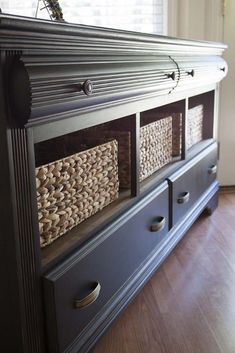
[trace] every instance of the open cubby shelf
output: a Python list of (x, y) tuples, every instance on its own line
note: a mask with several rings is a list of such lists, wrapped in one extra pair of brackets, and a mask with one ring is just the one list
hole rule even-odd
[[(114, 141), (117, 143), (116, 168), (116, 180), (118, 184), (115, 197), (103, 208), (94, 213), (73, 227), (68, 228), (67, 232), (42, 249), (42, 266), (46, 269), (52, 265), (62, 257), (92, 237), (99, 230), (124, 211), (135, 197), (140, 197), (163, 181), (167, 179), (168, 175), (181, 166), (213, 141), (213, 126), (214, 92), (210, 91), (199, 95), (124, 117), (77, 131), (35, 144), (35, 162), (36, 168), (53, 163), (58, 160), (66, 163), (69, 156), (77, 155)], [(86, 184), (87, 174), (82, 181)], [(95, 200), (89, 203), (91, 208)], [(78, 201), (74, 200), (75, 205), (78, 205)], [(90, 168), (87, 164), (85, 170)]]

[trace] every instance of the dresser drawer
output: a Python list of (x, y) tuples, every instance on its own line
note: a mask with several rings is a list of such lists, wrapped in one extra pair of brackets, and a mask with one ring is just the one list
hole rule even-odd
[(44, 277), (44, 289), (48, 329), (48, 335), (50, 343), (50, 352), (70, 352), (68, 346), (78, 337), (85, 328), (95, 317), (135, 271), (167, 234), (168, 230), (168, 185), (165, 181), (158, 189), (142, 200), (101, 234), (67, 260)]
[(213, 144), (188, 163), (185, 166), (175, 173), (169, 178), (170, 192), (172, 200), (171, 207), (172, 214), (171, 225), (173, 226), (181, 219), (216, 178), (217, 164), (217, 145)]
[[(54, 60), (50, 57), (37, 57), (25, 55), (21, 57), (19, 61), (14, 62), (14, 66), (11, 69), (10, 78), (11, 96), (13, 113), (22, 125), (33, 121), (37, 123), (50, 120), (51, 116), (53, 120), (62, 118), (57, 114), (64, 114), (67, 116), (69, 111), (74, 117), (90, 110), (100, 109), (100, 104), (103, 107), (117, 104), (117, 102), (136, 100), (136, 97), (140, 97), (150, 93), (155, 93), (160, 90), (168, 94), (177, 84), (179, 77), (178, 69), (176, 63), (168, 55), (162, 55), (157, 58), (152, 57), (148, 60), (145, 59), (143, 64), (141, 56), (138, 58), (139, 62), (135, 62), (127, 56), (119, 58), (99, 55), (99, 58), (79, 56), (68, 56), (70, 57), (57, 56)], [(18, 90), (19, 82), (25, 87), (25, 90)]]

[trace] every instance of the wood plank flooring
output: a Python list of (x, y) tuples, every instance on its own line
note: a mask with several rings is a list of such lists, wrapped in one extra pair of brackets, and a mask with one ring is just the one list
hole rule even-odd
[(135, 299), (114, 323), (107, 333), (103, 336), (94, 349), (94, 353), (235, 353), (235, 193), (221, 193), (218, 208), (211, 217), (201, 216), (182, 240)]

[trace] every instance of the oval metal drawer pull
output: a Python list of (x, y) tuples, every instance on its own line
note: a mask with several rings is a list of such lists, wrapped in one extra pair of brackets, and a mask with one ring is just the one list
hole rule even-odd
[(152, 224), (150, 228), (151, 232), (157, 232), (162, 230), (165, 226), (166, 221), (165, 217), (160, 216), (158, 217), (157, 217), (155, 222)]
[(181, 194), (180, 194), (177, 200), (177, 201), (179, 204), (183, 204), (188, 202), (190, 197), (190, 193), (189, 192), (185, 192)]
[(212, 165), (210, 168), (209, 166), (208, 173), (210, 175), (216, 174), (217, 170), (217, 165)]
[(94, 289), (88, 295), (82, 299), (79, 299), (75, 300), (75, 308), (79, 308), (80, 309), (88, 307), (90, 305), (96, 301), (99, 296), (101, 288), (101, 286), (99, 282), (96, 282), (95, 285)]
[(86, 80), (81, 84), (76, 85), (78, 86), (78, 90), (81, 91), (82, 91), (88, 96), (92, 95), (93, 91), (93, 85), (91, 81), (90, 80)]
[(168, 76), (166, 77), (173, 79), (171, 80), (176, 80), (176, 74), (177, 73), (173, 72), (170, 74), (165, 75)]
[(195, 75), (195, 70), (191, 69), (193, 70), (187, 71), (187, 74), (192, 76), (193, 78)]

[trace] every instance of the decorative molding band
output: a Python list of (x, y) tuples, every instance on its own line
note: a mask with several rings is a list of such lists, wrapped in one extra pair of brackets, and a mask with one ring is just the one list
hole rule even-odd
[[(106, 56), (88, 57), (71, 56), (67, 57), (61, 56), (52, 57), (23, 55), (20, 59), (16, 58), (10, 69), (9, 87), (12, 92), (10, 106), (17, 126), (35, 125), (60, 118), (57, 114), (65, 112), (75, 112), (79, 115), (85, 113), (91, 109), (96, 110), (102, 106), (110, 107), (118, 103), (130, 102), (144, 97), (149, 94), (156, 96), (165, 95), (177, 90), (219, 82), (227, 74), (227, 64), (220, 56), (168, 56), (164, 55), (152, 56), (142, 56), (138, 57), (121, 55), (117, 57)], [(83, 87), (89, 82), (90, 92)], [(19, 90), (20, 86), (25, 88)]]
[(132, 55), (161, 54), (166, 54), (170, 55), (182, 53), (186, 54), (190, 51), (196, 53), (216, 55), (221, 55), (226, 46), (221, 43), (212, 43), (196, 41), (191, 41), (166, 37), (157, 35), (146, 34), (88, 26), (63, 23), (63, 24), (50, 21), (0, 14), (0, 50), (23, 50), (28, 53), (38, 53), (42, 52), (50, 54), (57, 54), (72, 55), (70, 54), (88, 55), (92, 53), (110, 55), (127, 55), (131, 53)]
[[(179, 79), (178, 69), (176, 63), (168, 56), (161, 55), (156, 57), (141, 57), (137, 59), (130, 57), (109, 58), (111, 57), (88, 58), (72, 57), (66, 58), (62, 57), (50, 58), (44, 56), (38, 57), (23, 56), (20, 61), (16, 60), (12, 65), (10, 72), (11, 105), (17, 124), (24, 125), (30, 121), (38, 118), (48, 120), (50, 115), (55, 115), (64, 111), (71, 111), (76, 109), (79, 114), (80, 109), (95, 107), (105, 103), (109, 106), (118, 101), (139, 97), (149, 93), (162, 94), (167, 94), (176, 86)], [(92, 86), (92, 91), (87, 93), (84, 89), (84, 84), (89, 81)], [(26, 89), (17, 89), (23, 85)]]

